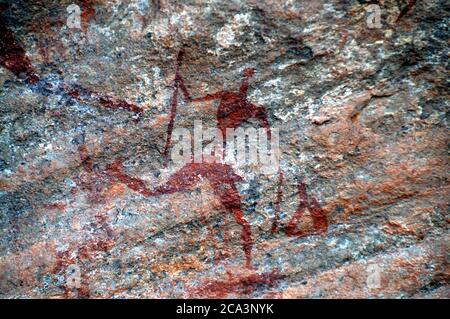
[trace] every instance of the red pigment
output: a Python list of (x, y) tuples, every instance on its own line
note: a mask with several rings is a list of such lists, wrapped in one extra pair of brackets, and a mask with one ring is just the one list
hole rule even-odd
[(255, 119), (259, 121), (262, 126), (266, 129), (269, 140), (270, 140), (271, 136), (270, 126), (265, 109), (249, 102), (247, 99), (247, 94), (249, 86), (249, 80), (254, 74), (254, 69), (248, 68), (244, 70), (244, 79), (241, 85), (238, 93), (225, 91), (222, 91), (206, 95), (207, 96), (192, 99), (193, 102), (207, 101), (220, 99), (220, 103), (217, 112), (217, 126), (222, 133), (224, 140), (226, 136), (226, 129), (230, 127), (234, 129), (244, 122), (245, 122), (251, 119)]
[(143, 109), (140, 107), (136, 105), (126, 102), (127, 101), (117, 99), (113, 97), (105, 96), (98, 96), (97, 98), (101, 105), (108, 108), (115, 109), (120, 109), (120, 108), (136, 113), (140, 114), (143, 113)]
[[(103, 238), (96, 238), (84, 241), (78, 246), (72, 247), (64, 251), (57, 253), (55, 265), (52, 272), (55, 273), (59, 273), (66, 270), (70, 265), (76, 264), (78, 267), (83, 268), (83, 261), (94, 261), (98, 259), (97, 257), (98, 253), (105, 253), (111, 250), (115, 243), (113, 231), (107, 219), (107, 217), (104, 213), (100, 213), (95, 216), (96, 220), (97, 231), (100, 231), (106, 234), (101, 236)], [(80, 270), (80, 287), (76, 289), (78, 298), (89, 298), (90, 294), (89, 283), (86, 271)], [(67, 299), (72, 296), (72, 288), (65, 284), (64, 286), (64, 295)]]
[(280, 167), (279, 176), (279, 181), (277, 191), (277, 196), (275, 204), (275, 213), (274, 220), (272, 225), (271, 232), (273, 234), (277, 232), (279, 223), (279, 218), (281, 211), (282, 191), (282, 186), (284, 182), (284, 174)]
[(94, 6), (94, 1), (92, 0), (81, 0), (81, 12), (80, 16), (82, 24), (82, 27), (83, 31), (87, 31), (87, 26), (90, 21), (95, 15), (96, 12)]
[(80, 179), (77, 183), (79, 186), (89, 194), (89, 200), (93, 203), (99, 203), (103, 202), (105, 198), (104, 189), (109, 185), (109, 181), (107, 177), (101, 172), (94, 171), (93, 166), (93, 162), (86, 145), (82, 144), (78, 148), (79, 155), (81, 160), (82, 167), (87, 174), (81, 174)]
[(81, 178), (80, 184), (89, 194), (90, 200), (95, 203), (101, 203), (105, 198), (104, 191), (108, 186), (117, 181), (124, 184), (133, 191), (140, 193), (145, 196), (150, 196), (151, 192), (145, 185), (144, 181), (138, 178), (132, 177), (126, 174), (123, 170), (123, 159), (121, 158), (116, 159), (113, 163), (107, 165), (105, 172), (98, 172), (93, 170), (93, 162), (91, 157), (88, 152), (86, 145), (82, 144), (78, 149), (83, 168), (89, 174), (83, 178)]
[(213, 298), (223, 298), (230, 294), (239, 294), (237, 295), (249, 294), (263, 287), (260, 286), (273, 287), (277, 281), (282, 279), (285, 277), (278, 272), (278, 269), (271, 272), (260, 274), (253, 274), (246, 276), (234, 278), (230, 275), (229, 280), (219, 281), (209, 281), (194, 289), (190, 292), (190, 296), (193, 297), (197, 296)]
[(241, 124), (252, 119), (256, 119), (266, 129), (269, 141), (271, 138), (270, 124), (265, 109), (249, 102), (247, 96), (249, 85), (249, 79), (254, 75), (255, 70), (251, 68), (246, 68), (243, 73), (244, 79), (240, 87), (239, 92), (234, 92), (222, 91), (206, 95), (207, 96), (192, 99), (189, 93), (179, 72), (184, 54), (183, 49), (178, 53), (177, 61), (174, 88), (170, 118), (167, 130), (167, 138), (163, 154), (167, 159), (168, 150), (170, 146), (178, 102), (178, 92), (180, 88), (186, 101), (191, 102), (197, 102), (215, 100), (221, 100), (217, 112), (217, 126), (222, 133), (223, 139), (225, 142), (226, 132), (226, 128), (236, 128)]
[[(6, 10), (6, 5), (0, 5), (0, 65), (9, 70), (17, 77), (25, 79), (26, 82), (32, 84), (39, 81), (39, 77), (35, 72), (30, 60), (26, 55), (26, 51), (18, 44), (12, 32), (7, 27), (1, 13)], [(136, 105), (117, 98), (101, 94), (87, 89), (83, 89), (90, 97), (83, 96), (79, 90), (71, 88), (65, 87), (66, 92), (71, 96), (82, 101), (88, 100), (92, 96), (101, 106), (113, 109), (119, 109), (121, 108), (141, 115), (143, 113), (143, 109)], [(92, 1), (84, 1), (91, 6), (92, 6)]]
[(167, 130), (167, 136), (166, 143), (164, 149), (163, 155), (167, 158), (167, 154), (171, 143), (172, 134), (177, 110), (178, 98), (178, 92), (180, 88), (186, 100), (190, 101), (191, 99), (183, 80), (180, 75), (179, 70), (181, 66), (184, 55), (184, 51), (180, 50), (178, 54), (177, 59), (176, 69), (174, 81), (174, 90), (171, 105), (171, 111), (170, 118)]
[(83, 144), (78, 147), (79, 155), (84, 169), (88, 172), (92, 172), (93, 170), (93, 165), (92, 160), (88, 152), (86, 145)]
[(241, 208), (241, 202), (239, 193), (234, 182), (241, 180), (241, 177), (235, 174), (231, 166), (225, 164), (215, 163), (188, 163), (183, 167), (172, 175), (167, 182), (151, 191), (151, 196), (156, 196), (164, 194), (170, 194), (191, 188), (199, 182), (201, 177), (207, 179), (214, 191), (214, 194), (219, 198), (221, 203), (228, 212), (231, 213), (237, 223), (243, 227), (241, 237), (243, 244), (243, 248), (246, 258), (246, 267), (251, 268), (252, 261), (251, 256), (251, 252), (253, 245), (250, 225), (245, 218)]
[(98, 94), (100, 93), (84, 88), (79, 90), (70, 87), (64, 86), (64, 88), (68, 95), (82, 102), (87, 102), (92, 99), (99, 104), (104, 107), (116, 110), (117, 109), (122, 109), (142, 115), (144, 111), (142, 108), (136, 105), (120, 99), (106, 95)]
[(108, 176), (112, 177), (125, 185), (132, 190), (141, 194), (147, 197), (151, 195), (150, 190), (146, 186), (144, 181), (140, 179), (132, 177), (123, 172), (123, 159), (118, 157), (113, 163), (108, 165), (106, 172)]
[[(289, 236), (303, 237), (315, 234), (322, 234), (327, 232), (328, 226), (328, 220), (326, 214), (319, 204), (317, 200), (312, 196), (308, 201), (308, 194), (307, 196), (306, 186), (303, 182), (298, 185), (299, 197), (299, 202), (298, 207), (292, 218), (288, 224), (285, 228), (285, 233)], [(313, 222), (313, 229), (309, 231), (297, 230), (297, 224), (299, 219), (301, 218), (305, 211), (305, 209), (308, 209), (311, 215)]]
[(408, 2), (406, 6), (402, 9), (399, 15), (396, 20), (396, 22), (398, 22), (406, 15), (412, 10), (416, 3), (416, 0), (408, 0)]
[(4, 20), (1, 14), (6, 10), (6, 5), (0, 5), (0, 65), (12, 72), (16, 76), (23, 79), (28, 83), (32, 84), (38, 82), (39, 78), (36, 74), (30, 60), (26, 55), (26, 51), (18, 44), (13, 33), (8, 29)]
[[(53, 269), (53, 273), (58, 273), (67, 269), (71, 265), (75, 264), (81, 268), (83, 267), (82, 261), (86, 260), (91, 261), (95, 261), (97, 253), (107, 252), (114, 246), (114, 241), (110, 239), (104, 240), (90, 240), (73, 249), (68, 249), (62, 252), (57, 253), (55, 265)], [(90, 296), (89, 281), (86, 272), (81, 269), (80, 274), (80, 287), (76, 289), (78, 294), (77, 298), (89, 298)], [(64, 294), (65, 298), (70, 298), (73, 289), (66, 284), (63, 286), (64, 290)], [(70, 257), (75, 252), (76, 257)]]

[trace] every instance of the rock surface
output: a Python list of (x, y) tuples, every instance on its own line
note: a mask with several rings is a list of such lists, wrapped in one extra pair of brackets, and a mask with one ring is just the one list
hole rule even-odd
[[(163, 298), (186, 297), (357, 298), (448, 298), (448, 197), (448, 38), (449, 10), (448, 1), (356, 1), (201, 0), (178, 1), (146, 0), (15, 1), (1, 3), (0, 38), (0, 298)], [(191, 166), (179, 169), (167, 163), (169, 124), (192, 130), (194, 120), (202, 120), (204, 126), (221, 125), (216, 113), (221, 101), (195, 99), (217, 92), (239, 92), (245, 69), (249, 78), (247, 96), (238, 98), (262, 111), (242, 127), (265, 125), (279, 129), (281, 156), (280, 172), (262, 175), (255, 167)]]

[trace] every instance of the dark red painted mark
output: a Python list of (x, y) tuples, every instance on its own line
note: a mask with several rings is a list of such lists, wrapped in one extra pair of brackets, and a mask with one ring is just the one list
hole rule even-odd
[(163, 155), (167, 158), (168, 150), (170, 146), (175, 119), (177, 110), (178, 98), (178, 92), (180, 88), (186, 100), (190, 102), (191, 98), (180, 75), (179, 70), (181, 66), (184, 55), (184, 51), (180, 50), (178, 54), (177, 59), (176, 69), (174, 81), (174, 89), (171, 106), (171, 110), (170, 119), (167, 130), (167, 136), (166, 143), (164, 149)]
[(93, 170), (93, 165), (92, 160), (88, 152), (86, 145), (83, 144), (78, 147), (79, 155), (84, 169), (88, 172), (92, 172)]
[(79, 179), (77, 183), (81, 189), (87, 192), (90, 202), (97, 204), (103, 202), (107, 196), (105, 192), (110, 185), (110, 181), (105, 175), (98, 172), (91, 172), (87, 171), (86, 170), (87, 174), (82, 174)]
[[(306, 186), (303, 182), (298, 185), (299, 197), (299, 204), (297, 209), (292, 218), (288, 224), (285, 228), (285, 233), (289, 236), (303, 237), (316, 234), (322, 234), (327, 232), (328, 226), (328, 221), (327, 216), (323, 209), (320, 206), (318, 202), (315, 198), (310, 196), (308, 201), (308, 194), (307, 196)], [(308, 209), (311, 215), (313, 222), (313, 229), (309, 231), (297, 230), (297, 224), (299, 219), (301, 218), (305, 211), (305, 209)]]
[[(86, 273), (83, 269), (82, 261), (86, 260), (93, 261), (97, 253), (107, 252), (114, 246), (114, 242), (110, 239), (100, 240), (97, 239), (84, 242), (80, 246), (68, 249), (57, 254), (56, 259), (56, 263), (53, 269), (52, 273), (59, 273), (67, 270), (68, 267), (75, 264), (81, 268), (80, 273), (80, 287), (76, 289), (78, 298), (89, 298), (90, 296), (89, 281)], [(70, 298), (71, 296), (72, 288), (65, 284), (63, 285), (65, 298)], [(76, 257), (71, 257), (75, 253)]]
[(229, 280), (219, 281), (209, 281), (190, 291), (191, 297), (199, 296), (200, 297), (219, 298), (223, 298), (232, 293), (240, 295), (247, 295), (265, 286), (270, 287), (274, 286), (276, 282), (284, 278), (286, 276), (281, 275), (277, 269), (271, 272), (260, 274), (253, 274), (246, 276), (234, 278), (231, 274)]
[(104, 201), (106, 197), (105, 190), (115, 182), (119, 182), (125, 185), (132, 190), (146, 196), (150, 196), (151, 192), (147, 188), (143, 180), (127, 175), (123, 170), (123, 159), (121, 158), (116, 159), (113, 163), (107, 165), (106, 171), (95, 171), (93, 168), (93, 161), (86, 147), (83, 143), (78, 149), (83, 168), (87, 174), (81, 175), (79, 184), (84, 190), (88, 192), (90, 201), (94, 203), (100, 203)]
[(93, 161), (90, 155), (86, 146), (83, 144), (78, 147), (78, 151), (85, 174), (81, 174), (78, 182), (79, 186), (89, 194), (89, 200), (93, 203), (100, 203), (104, 201), (105, 195), (104, 190), (110, 185), (110, 181), (106, 175), (98, 171), (94, 171), (93, 165)]
[(189, 163), (169, 177), (167, 182), (153, 190), (149, 190), (144, 182), (140, 179), (130, 176), (123, 172), (123, 158), (118, 158), (112, 163), (107, 165), (106, 172), (97, 172), (93, 170), (93, 165), (92, 160), (85, 145), (80, 145), (78, 149), (83, 167), (88, 174), (88, 178), (82, 179), (81, 186), (90, 193), (91, 202), (101, 202), (105, 197), (103, 193), (104, 189), (113, 182), (118, 181), (124, 184), (132, 190), (141, 194), (145, 197), (176, 193), (195, 186), (203, 178), (207, 179), (213, 189), (216, 196), (218, 196), (222, 204), (227, 211), (231, 213), (237, 223), (243, 227), (241, 237), (246, 258), (246, 266), (251, 269), (251, 254), (253, 243), (250, 224), (247, 222), (241, 209), (241, 200), (235, 182), (241, 180), (241, 177), (235, 174), (231, 166), (225, 164), (215, 163)]
[(132, 177), (128, 175), (123, 172), (123, 158), (118, 158), (111, 164), (107, 165), (107, 174), (112, 177), (124, 184), (129, 188), (134, 191), (140, 193), (146, 197), (151, 195), (150, 190), (146, 187), (145, 182), (140, 179)]
[(141, 114), (143, 113), (143, 109), (133, 104), (131, 104), (123, 100), (120, 100), (113, 97), (105, 96), (98, 96), (97, 98), (102, 106), (113, 109), (117, 109), (121, 108), (135, 113)]
[(67, 205), (63, 203), (53, 203), (51, 204), (47, 204), (43, 205), (43, 208), (49, 210), (55, 210), (64, 211), (66, 209)]
[(6, 5), (2, 4), (0, 7), (0, 65), (12, 72), (18, 77), (25, 80), (28, 83), (32, 84), (38, 82), (39, 78), (36, 74), (30, 60), (26, 55), (26, 51), (20, 46), (16, 40), (14, 35), (7, 26), (2, 16), (3, 11), (7, 9)]
[(191, 98), (189, 93), (179, 72), (184, 54), (184, 50), (180, 50), (177, 59), (176, 72), (174, 82), (174, 91), (172, 99), (172, 104), (170, 118), (167, 130), (167, 138), (163, 153), (167, 161), (168, 150), (170, 147), (175, 118), (176, 116), (178, 101), (178, 92), (180, 88), (186, 101), (191, 102), (195, 102), (215, 100), (221, 100), (217, 112), (217, 126), (222, 133), (224, 143), (226, 140), (226, 129), (231, 128), (235, 129), (241, 124), (251, 119), (255, 119), (259, 121), (262, 126), (266, 128), (269, 141), (271, 138), (270, 124), (266, 112), (264, 108), (251, 103), (247, 99), (247, 94), (249, 86), (249, 79), (255, 74), (255, 70), (251, 68), (246, 68), (243, 73), (244, 79), (240, 87), (239, 92), (234, 92), (222, 91), (207, 95), (203, 97), (195, 98)]
[(279, 182), (277, 190), (277, 196), (275, 204), (275, 213), (274, 220), (272, 225), (271, 232), (273, 234), (277, 232), (279, 223), (279, 218), (281, 211), (282, 191), (282, 186), (284, 183), (284, 174), (280, 167), (279, 176)]
[[(310, 235), (327, 233), (328, 225), (328, 219), (326, 214), (314, 197), (307, 195), (306, 186), (303, 182), (298, 185), (299, 203), (297, 209), (292, 218), (284, 229), (285, 233), (289, 236), (305, 237)], [(275, 214), (272, 226), (271, 233), (273, 234), (277, 232), (279, 224), (279, 218), (281, 210), (280, 205), (282, 197), (282, 185), (284, 182), (284, 174), (280, 169), (279, 178), (279, 182), (277, 192), (277, 200), (275, 204)], [(313, 221), (313, 229), (309, 231), (297, 230), (297, 225), (299, 220), (303, 215), (306, 209), (308, 209)]]
[(142, 115), (144, 111), (142, 108), (134, 104), (128, 102), (124, 100), (118, 99), (114, 97), (103, 95), (89, 89), (83, 88), (78, 89), (76, 88), (65, 86), (64, 88), (68, 95), (82, 102), (86, 102), (93, 101), (99, 104), (104, 107), (116, 110), (117, 109), (122, 109)]
[(80, 15), (83, 32), (87, 30), (87, 26), (90, 21), (95, 15), (96, 11), (94, 5), (94, 0), (81, 0), (81, 13)]
[[(80, 244), (76, 243), (71, 243), (69, 248), (61, 252), (57, 253), (55, 265), (54, 266), (52, 272), (55, 273), (65, 272), (70, 265), (76, 264), (80, 268), (80, 287), (76, 289), (78, 298), (90, 298), (90, 293), (88, 277), (86, 271), (83, 271), (83, 260), (93, 261), (97, 260), (98, 253), (106, 253), (115, 245), (114, 234), (111, 226), (105, 213), (98, 213), (95, 217), (95, 222), (91, 224), (96, 228), (93, 234), (94, 239), (89, 239), (81, 242)], [(65, 298), (70, 298), (73, 290), (69, 285), (65, 284), (63, 285)]]
[(221, 100), (217, 112), (217, 126), (222, 133), (224, 140), (226, 136), (226, 129), (231, 128), (235, 129), (241, 124), (251, 119), (257, 119), (264, 128), (266, 128), (269, 141), (271, 137), (270, 124), (265, 109), (249, 102), (247, 99), (247, 94), (249, 86), (249, 79), (254, 75), (255, 70), (250, 68), (244, 69), (244, 79), (241, 85), (238, 93), (225, 91), (222, 91), (206, 95), (207, 96), (192, 99), (193, 102), (216, 100)]
[[(32, 84), (36, 83), (40, 80), (38, 75), (35, 72), (30, 60), (26, 55), (26, 51), (18, 44), (12, 32), (7, 27), (1, 14), (6, 9), (6, 5), (0, 5), (0, 65), (14, 73), (17, 77), (25, 79), (26, 82)], [(91, 90), (83, 88), (78, 89), (64, 86), (64, 90), (72, 97), (84, 102), (94, 101), (104, 107), (112, 109), (122, 109), (142, 115), (143, 113), (143, 109), (136, 105), (117, 98), (106, 95), (103, 95)], [(90, 1), (84, 1), (92, 6), (94, 2)]]
[(234, 182), (241, 180), (241, 177), (235, 174), (231, 166), (225, 164), (215, 163), (188, 163), (183, 167), (172, 175), (167, 182), (151, 191), (151, 196), (156, 196), (164, 194), (170, 194), (188, 189), (194, 186), (199, 182), (201, 177), (206, 178), (213, 189), (215, 194), (220, 200), (225, 209), (232, 214), (236, 222), (242, 226), (242, 230), (241, 237), (246, 258), (246, 267), (251, 268), (252, 261), (251, 254), (253, 243), (250, 224), (247, 222), (241, 209), (241, 202), (239, 193)]
[(406, 6), (402, 9), (398, 17), (397, 16), (396, 22), (398, 22), (413, 9), (416, 3), (416, 0), (408, 0), (408, 2)]

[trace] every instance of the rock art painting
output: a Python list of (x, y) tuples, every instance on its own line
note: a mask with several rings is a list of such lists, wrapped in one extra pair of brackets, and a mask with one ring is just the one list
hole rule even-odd
[[(448, 298), (447, 250), (449, 213), (448, 154), (448, 3), (439, 0), (421, 1), (95, 1), (0, 1), (0, 298), (277, 298)], [(215, 140), (204, 135), (199, 143), (194, 132), (198, 121), (221, 139), (225, 151), (246, 163), (228, 162), (223, 158), (194, 157), (190, 146), (208, 150)], [(262, 153), (267, 141), (279, 156), (273, 171), (263, 170)], [(228, 128), (243, 135), (235, 139), (240, 148), (229, 150)], [(187, 160), (179, 166), (174, 157), (183, 155)]]

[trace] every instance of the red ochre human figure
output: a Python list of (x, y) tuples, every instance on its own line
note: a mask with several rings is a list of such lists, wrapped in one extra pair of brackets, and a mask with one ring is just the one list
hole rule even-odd
[(216, 163), (188, 163), (169, 177), (168, 181), (152, 190), (149, 190), (141, 180), (129, 176), (122, 172), (120, 161), (108, 167), (109, 174), (125, 184), (131, 189), (142, 194), (146, 197), (177, 193), (196, 186), (200, 182), (202, 178), (207, 180), (213, 189), (215, 195), (219, 198), (221, 203), (228, 213), (232, 215), (237, 223), (242, 226), (241, 238), (243, 243), (243, 248), (246, 258), (246, 267), (251, 268), (251, 253), (253, 245), (250, 225), (244, 216), (241, 206), (241, 199), (235, 183), (242, 178), (235, 174), (231, 166), (226, 164)]
[(247, 96), (250, 78), (255, 74), (254, 68), (246, 68), (243, 73), (244, 79), (240, 87), (238, 92), (221, 91), (203, 96), (205, 97), (191, 98), (189, 93), (179, 72), (184, 54), (184, 50), (180, 50), (178, 54), (174, 82), (174, 90), (172, 100), (170, 119), (167, 130), (167, 137), (163, 153), (167, 160), (168, 151), (170, 147), (172, 134), (177, 110), (178, 100), (178, 93), (180, 89), (184, 97), (187, 102), (198, 102), (216, 100), (221, 100), (217, 112), (217, 127), (221, 132), (225, 145), (226, 139), (226, 128), (236, 128), (243, 123), (252, 119), (256, 119), (266, 130), (269, 141), (271, 138), (270, 124), (265, 109), (248, 101)]
[(207, 180), (213, 189), (215, 195), (219, 198), (222, 205), (234, 218), (237, 223), (242, 226), (241, 238), (243, 243), (243, 248), (246, 258), (246, 267), (251, 269), (251, 253), (253, 245), (250, 225), (244, 216), (241, 206), (241, 199), (235, 183), (243, 178), (236, 175), (230, 165), (218, 163), (188, 163), (172, 175), (170, 177), (167, 182), (151, 191), (149, 196), (157, 196), (165, 194), (170, 194), (186, 190), (193, 187), (200, 182), (202, 178)]
[(226, 132), (226, 128), (236, 128), (241, 124), (251, 119), (256, 119), (266, 129), (269, 141), (271, 137), (270, 126), (265, 109), (248, 101), (247, 96), (249, 85), (249, 79), (254, 75), (255, 70), (251, 68), (246, 68), (243, 73), (244, 79), (240, 87), (239, 92), (222, 91), (206, 95), (207, 96), (190, 99), (193, 102), (198, 102), (214, 100), (221, 100), (217, 112), (217, 127), (220, 130), (225, 142)]
[(96, 172), (93, 167), (92, 159), (88, 153), (86, 146), (84, 144), (79, 147), (79, 152), (83, 169), (92, 177), (80, 183), (82, 187), (89, 192), (91, 200), (98, 202), (104, 198), (102, 189), (97, 189), (95, 181), (98, 180), (104, 181), (100, 184), (105, 185), (117, 182), (122, 183), (132, 190), (143, 195), (144, 197), (157, 196), (184, 191), (195, 186), (200, 183), (202, 178), (207, 180), (213, 189), (215, 195), (219, 198), (221, 203), (228, 213), (232, 215), (237, 223), (242, 226), (242, 232), (241, 237), (243, 244), (243, 248), (246, 258), (246, 266), (251, 269), (251, 254), (253, 243), (250, 225), (244, 216), (241, 206), (241, 201), (239, 193), (236, 186), (236, 182), (243, 179), (235, 173), (230, 165), (218, 163), (188, 163), (169, 177), (168, 181), (152, 190), (148, 188), (143, 180), (130, 176), (123, 171), (123, 158), (118, 158), (106, 166), (105, 172)]

